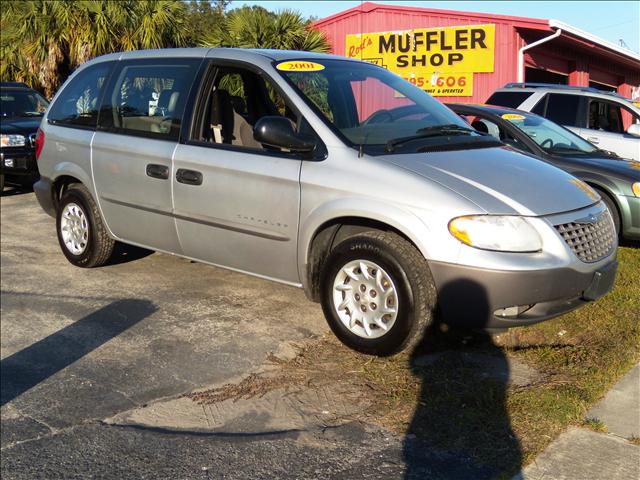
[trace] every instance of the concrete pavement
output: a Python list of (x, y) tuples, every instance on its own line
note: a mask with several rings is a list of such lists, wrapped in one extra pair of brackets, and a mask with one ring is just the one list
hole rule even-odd
[(607, 433), (594, 432), (585, 428), (572, 428), (562, 434), (518, 476), (513, 480), (638, 480), (640, 476), (640, 446), (631, 442), (630, 438), (639, 438), (640, 422), (640, 365), (637, 365), (618, 382), (605, 396), (600, 402), (589, 411), (586, 418), (599, 419), (607, 428)]

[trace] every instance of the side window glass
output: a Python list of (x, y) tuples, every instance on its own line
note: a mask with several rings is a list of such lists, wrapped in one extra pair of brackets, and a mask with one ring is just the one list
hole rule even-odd
[(576, 126), (580, 99), (580, 96), (576, 95), (558, 94), (549, 94), (548, 99), (545, 117), (563, 126)]
[(588, 127), (589, 129), (605, 131), (615, 133), (623, 133), (625, 130), (620, 106), (616, 104), (609, 102), (597, 100), (591, 100), (589, 103), (589, 110)]
[(250, 149), (279, 151), (278, 148), (263, 145), (255, 140), (253, 136), (253, 130), (257, 121), (265, 116), (280, 116), (288, 118), (294, 130), (298, 130), (302, 122), (290, 107), (288, 102), (278, 91), (269, 80), (249, 70), (233, 67), (223, 67), (218, 70), (206, 98), (204, 108), (204, 117), (200, 123), (202, 126), (201, 131), (196, 134), (196, 139), (200, 141), (237, 146)]
[(621, 106), (622, 121), (623, 125), (624, 132), (626, 132), (633, 123), (640, 123), (640, 116), (631, 111), (630, 109), (625, 106)]
[(501, 130), (498, 125), (491, 121), (487, 119), (479, 117), (475, 117), (471, 123), (472, 127), (479, 132), (491, 135), (497, 140), (501, 140)]
[(119, 132), (171, 140), (177, 140), (188, 94), (199, 62), (190, 60), (186, 61), (173, 60), (169, 63), (139, 64), (132, 62), (122, 68), (114, 84), (113, 90), (104, 101), (100, 117), (100, 127), (114, 130)]
[(48, 116), (48, 121), (53, 124), (73, 126), (95, 127), (97, 122), (101, 94), (113, 63), (101, 63), (88, 67), (79, 73), (63, 90), (52, 106)]
[(531, 112), (541, 116), (545, 116), (545, 109), (548, 97), (548, 95), (544, 95), (538, 102), (531, 111)]
[(489, 97), (485, 103), (487, 104), (507, 107), (512, 108), (517, 108), (526, 100), (531, 96), (533, 92), (526, 92), (511, 91), (507, 92), (496, 92)]

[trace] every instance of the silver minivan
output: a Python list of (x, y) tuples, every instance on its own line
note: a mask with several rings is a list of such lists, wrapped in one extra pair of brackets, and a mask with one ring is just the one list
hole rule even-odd
[(80, 267), (97, 267), (108, 261), (116, 241), (177, 255), (303, 288), (310, 300), (319, 302), (334, 333), (348, 346), (370, 354), (389, 355), (415, 344), (435, 319), (472, 328), (499, 329), (531, 324), (568, 312), (606, 294), (613, 286), (616, 269), (616, 235), (607, 209), (593, 189), (559, 169), (513, 150), (494, 138), (474, 131), (459, 117), (423, 91), (379, 66), (335, 56), (297, 52), (224, 49), (177, 49), (111, 54), (92, 60), (77, 70), (58, 92), (42, 122), (36, 141), (41, 180), (34, 187), (41, 206), (56, 219), (58, 239), (67, 260)]

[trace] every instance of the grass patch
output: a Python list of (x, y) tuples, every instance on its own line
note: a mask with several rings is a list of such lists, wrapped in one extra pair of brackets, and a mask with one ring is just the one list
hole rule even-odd
[(596, 418), (586, 418), (582, 424), (584, 427), (599, 433), (607, 433), (608, 429), (605, 423), (600, 420)]

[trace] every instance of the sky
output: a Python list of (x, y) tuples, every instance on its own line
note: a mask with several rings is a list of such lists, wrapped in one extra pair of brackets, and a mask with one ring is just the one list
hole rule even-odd
[[(619, 39), (623, 40), (628, 48), (640, 53), (640, 1), (485, 1), (398, 1), (386, 0), (373, 3), (392, 4), (409, 6), (490, 13), (559, 20), (619, 45)], [(256, 1), (234, 0), (229, 8), (235, 8), (245, 5), (260, 5), (270, 10), (292, 9), (297, 10), (305, 16), (311, 16), (322, 18), (358, 5), (360, 1), (347, 0), (301, 1), (276, 1), (262, 0)]]

